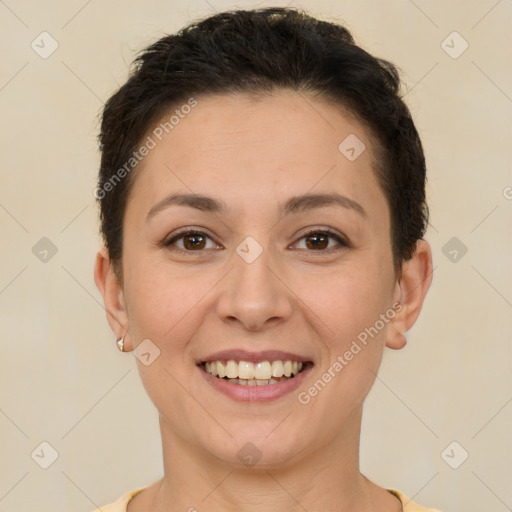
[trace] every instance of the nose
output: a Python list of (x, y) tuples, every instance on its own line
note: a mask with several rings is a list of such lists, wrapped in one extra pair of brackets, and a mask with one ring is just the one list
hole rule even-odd
[(287, 286), (279, 271), (279, 265), (269, 257), (268, 251), (264, 250), (257, 259), (249, 263), (235, 253), (232, 259), (234, 266), (223, 281), (223, 289), (218, 301), (217, 310), (220, 318), (225, 322), (239, 325), (249, 331), (259, 331), (286, 321), (290, 316), (293, 310), (292, 301), (293, 294)]

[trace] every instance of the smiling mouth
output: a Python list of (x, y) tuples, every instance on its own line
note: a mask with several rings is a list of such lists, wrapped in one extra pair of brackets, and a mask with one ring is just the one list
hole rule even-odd
[(238, 361), (234, 360), (221, 361), (221, 360), (203, 362), (201, 366), (205, 372), (219, 379), (243, 386), (261, 386), (275, 384), (290, 380), (310, 366), (313, 363), (288, 360), (263, 361), (255, 363), (242, 360)]

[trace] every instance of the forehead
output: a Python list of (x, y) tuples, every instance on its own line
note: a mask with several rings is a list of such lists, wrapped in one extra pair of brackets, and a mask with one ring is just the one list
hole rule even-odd
[[(337, 192), (361, 202), (382, 207), (383, 197), (373, 171), (373, 143), (366, 129), (349, 111), (324, 99), (286, 90), (279, 90), (271, 94), (258, 97), (243, 93), (197, 97), (195, 107), (181, 110), (177, 105), (150, 128), (147, 135), (154, 140), (154, 147), (138, 166), (136, 173), (135, 186), (151, 206), (171, 189), (225, 197), (227, 202), (245, 206), (250, 199), (283, 203), (287, 197), (312, 192)], [(178, 114), (169, 122), (173, 113)]]

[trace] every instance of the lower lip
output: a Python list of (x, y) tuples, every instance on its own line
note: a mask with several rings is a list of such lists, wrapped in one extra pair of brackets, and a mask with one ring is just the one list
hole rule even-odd
[(224, 379), (217, 378), (208, 373), (200, 365), (198, 367), (207, 382), (211, 385), (218, 391), (235, 400), (242, 402), (265, 402), (275, 400), (284, 396), (292, 392), (301, 384), (313, 366), (309, 364), (306, 368), (294, 377), (282, 382), (260, 386), (251, 386), (236, 384)]

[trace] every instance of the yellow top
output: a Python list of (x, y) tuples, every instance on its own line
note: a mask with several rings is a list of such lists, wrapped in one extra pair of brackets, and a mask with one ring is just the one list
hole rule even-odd
[[(122, 496), (116, 501), (110, 504), (97, 509), (92, 512), (126, 512), (128, 503), (133, 497), (145, 488), (143, 488), (131, 491)], [(404, 494), (392, 489), (387, 490), (400, 499), (403, 505), (403, 512), (441, 512), (436, 509), (425, 508), (419, 505), (414, 502)]]

